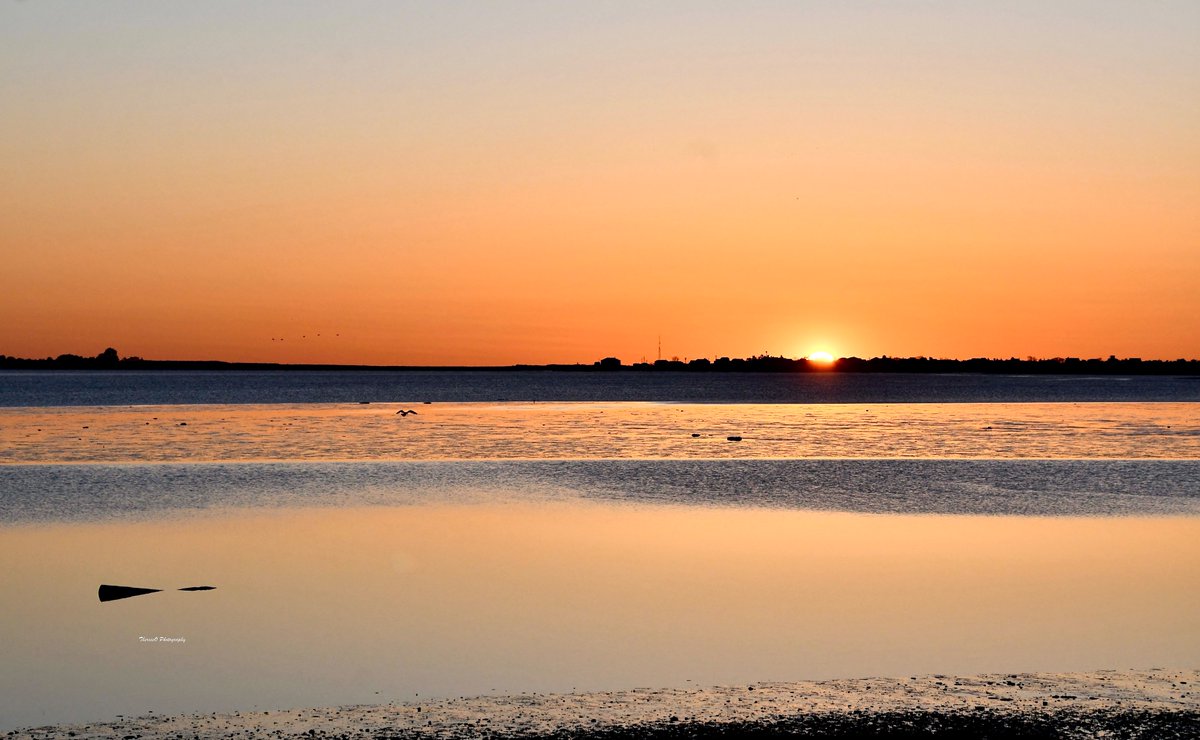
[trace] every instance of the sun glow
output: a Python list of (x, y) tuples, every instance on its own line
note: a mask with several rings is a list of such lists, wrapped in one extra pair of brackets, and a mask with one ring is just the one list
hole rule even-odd
[(809, 354), (806, 359), (813, 363), (824, 365), (832, 365), (835, 360), (834, 356), (829, 352), (825, 351), (816, 351)]

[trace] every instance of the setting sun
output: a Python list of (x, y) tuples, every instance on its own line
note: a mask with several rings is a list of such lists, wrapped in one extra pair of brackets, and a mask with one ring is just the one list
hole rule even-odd
[(834, 356), (829, 352), (825, 351), (817, 351), (809, 354), (806, 358), (811, 362), (821, 364), (832, 364), (835, 360)]

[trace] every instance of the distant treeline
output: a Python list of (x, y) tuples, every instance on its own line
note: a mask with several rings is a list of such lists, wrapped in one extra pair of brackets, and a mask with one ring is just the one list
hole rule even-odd
[(630, 372), (681, 371), (685, 372), (860, 373), (932, 373), (1115, 375), (1200, 375), (1200, 360), (1145, 360), (1138, 358), (1048, 358), (1004, 359), (976, 358), (964, 360), (909, 357), (841, 358), (832, 364), (764, 355), (747, 358), (696, 359), (688, 361), (674, 359), (625, 365), (618, 358), (608, 357), (591, 364), (520, 365), (492, 367), (468, 366), (397, 366), (257, 363), (211, 361), (179, 361), (147, 360), (137, 357), (122, 358), (115, 349), (109, 348), (94, 357), (67, 354), (41, 359), (28, 359), (0, 355), (0, 369), (97, 370), (270, 370), (274, 371), (353, 370), (372, 371), (393, 370), (528, 370)]
[(689, 361), (673, 360), (658, 360), (653, 363), (637, 363), (623, 366), (617, 358), (606, 358), (593, 364), (593, 368), (603, 370), (665, 370), (711, 372), (792, 372), (927, 373), (1050, 374), (1123, 375), (1200, 375), (1200, 360), (1144, 360), (1140, 358), (1049, 358), (1004, 359), (974, 358), (965, 360), (918, 357), (901, 358), (884, 356), (867, 359), (855, 357), (841, 358), (832, 363), (763, 355), (744, 359), (723, 357), (713, 360), (702, 358)]

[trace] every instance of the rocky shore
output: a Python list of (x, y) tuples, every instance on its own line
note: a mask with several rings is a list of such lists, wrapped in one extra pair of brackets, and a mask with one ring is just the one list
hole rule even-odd
[(887, 738), (1200, 738), (1200, 670), (1120, 671), (860, 679), (757, 684), (699, 689), (636, 690), (570, 694), (526, 694), (314, 709), (122, 718), (109, 722), (16, 730), (6, 735), (15, 738), (197, 738), (220, 737), (312, 738), (593, 738), (606, 740), (728, 737)]

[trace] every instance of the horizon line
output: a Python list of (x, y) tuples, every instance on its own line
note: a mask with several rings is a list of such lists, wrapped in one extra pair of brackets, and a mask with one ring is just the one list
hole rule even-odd
[(1044, 357), (1028, 356), (954, 358), (919, 355), (900, 356), (883, 354), (872, 357), (842, 356), (827, 360), (764, 354), (738, 358), (728, 356), (647, 360), (627, 363), (612, 355), (593, 361), (493, 364), (377, 364), (346, 362), (290, 362), (213, 359), (156, 359), (121, 355), (111, 347), (94, 356), (67, 353), (41, 358), (17, 357), (0, 353), (0, 367), (11, 369), (11, 365), (73, 365), (120, 369), (143, 364), (172, 365), (252, 366), (303, 369), (370, 369), (483, 370), (557, 368), (602, 369), (668, 368), (711, 369), (727, 365), (799, 363), (824, 371), (836, 371), (839, 365), (865, 363), (993, 364), (1050, 365), (1154, 365), (1187, 364), (1200, 362), (1198, 358), (1161, 358), (1121, 357), (1111, 354), (1107, 357), (1084, 357), (1062, 356)]

